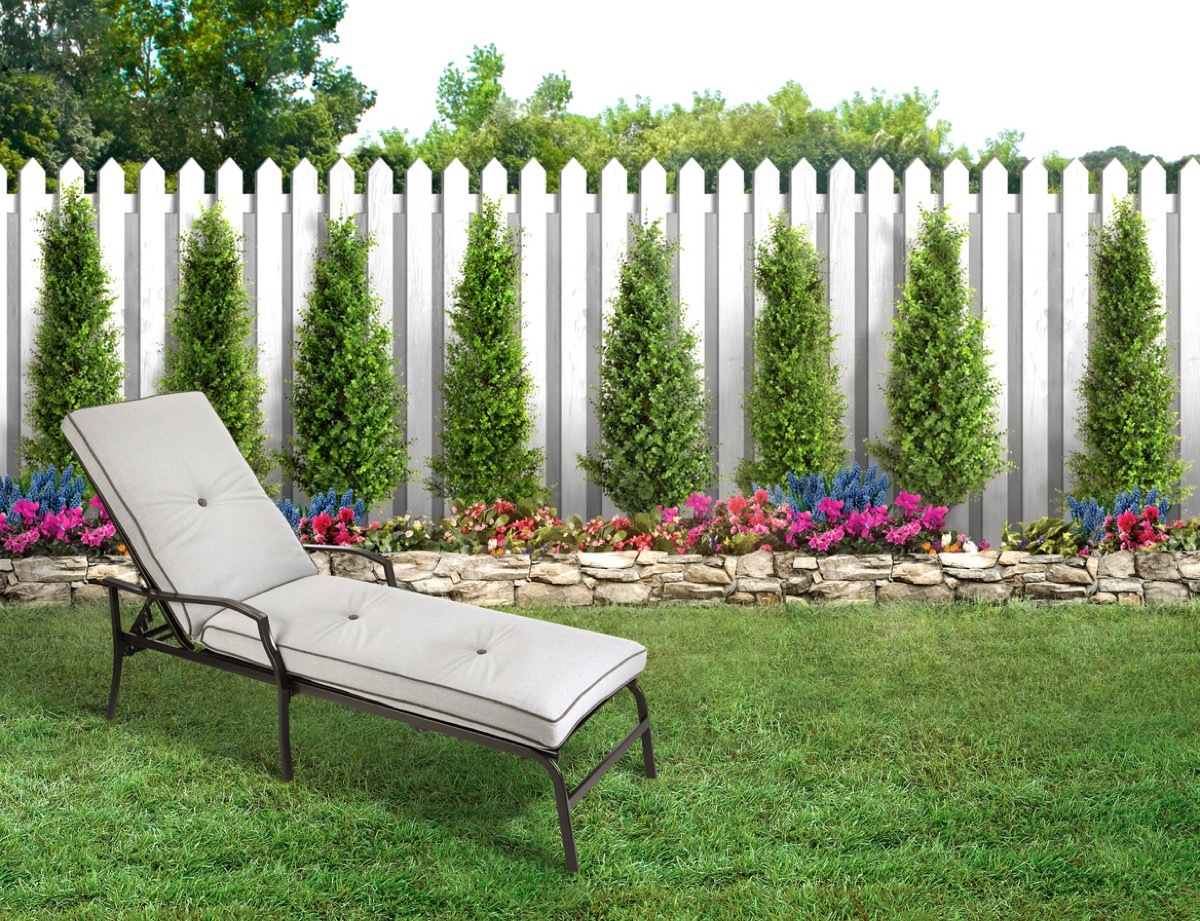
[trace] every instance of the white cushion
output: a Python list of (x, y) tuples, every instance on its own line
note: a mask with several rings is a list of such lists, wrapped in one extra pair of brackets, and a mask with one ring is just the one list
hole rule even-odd
[[(639, 675), (645, 666), (646, 648), (629, 640), (393, 588), (329, 576), (312, 576), (283, 585), (245, 600), (269, 616), (271, 629), (289, 673), (391, 705), (550, 750), (558, 749), (576, 726), (593, 708)], [(208, 648), (237, 657), (268, 664), (253, 619), (228, 609), (209, 618), (199, 638)]]
[[(66, 416), (62, 429), (149, 578), (162, 590), (243, 600), (272, 587), (317, 573), (314, 565), (236, 447), (231, 436), (203, 393), (179, 393), (78, 410)], [(172, 605), (193, 638), (218, 607)]]

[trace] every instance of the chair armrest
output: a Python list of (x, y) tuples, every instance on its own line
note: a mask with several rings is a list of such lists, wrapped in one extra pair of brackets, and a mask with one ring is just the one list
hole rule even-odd
[(104, 577), (98, 582), (113, 591), (124, 591), (157, 602), (175, 602), (183, 604), (200, 604), (233, 610), (255, 621), (266, 654), (281, 686), (287, 684), (287, 671), (280, 653), (271, 633), (268, 616), (257, 608), (232, 599), (215, 596), (192, 595), (174, 592), (165, 592), (113, 577)]
[(301, 544), (307, 552), (338, 552), (361, 556), (369, 559), (382, 565), (388, 585), (392, 587), (398, 587), (392, 562), (386, 556), (354, 546), (346, 545), (331, 545)]

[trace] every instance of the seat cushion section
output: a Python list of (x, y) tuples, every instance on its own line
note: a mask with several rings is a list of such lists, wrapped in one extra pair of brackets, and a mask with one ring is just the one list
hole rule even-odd
[[(147, 576), (160, 590), (244, 600), (279, 585), (317, 573), (288, 524), (264, 491), (208, 400), (200, 393), (179, 393), (74, 411), (63, 421), (63, 430)], [(193, 638), (218, 607), (173, 605)]]
[[(328, 576), (312, 576), (271, 590), (246, 602), (269, 616), (273, 635), (289, 673), (403, 709), (547, 749), (559, 749), (578, 723), (596, 706), (639, 675), (645, 666), (646, 648), (628, 640), (385, 586)], [(228, 609), (210, 618), (200, 638), (209, 649), (267, 665), (254, 620)]]

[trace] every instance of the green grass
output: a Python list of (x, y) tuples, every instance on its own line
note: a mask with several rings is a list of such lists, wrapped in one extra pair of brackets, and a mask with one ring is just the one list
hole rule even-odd
[[(117, 721), (103, 720), (110, 660), (105, 613), (97, 609), (0, 610), (0, 918), (608, 918), (1200, 918), (1200, 618), (1192, 608), (953, 608), (538, 610), (539, 616), (636, 638), (651, 650), (644, 683), (651, 707), (661, 777), (647, 781), (632, 754), (607, 775), (575, 812), (583, 873), (564, 874), (550, 785), (536, 764), (301, 696), (292, 707), (297, 782), (277, 780), (272, 688), (164, 656), (140, 655), (128, 661)], [(578, 779), (634, 719), (628, 695), (585, 728), (563, 758), (568, 777)]]

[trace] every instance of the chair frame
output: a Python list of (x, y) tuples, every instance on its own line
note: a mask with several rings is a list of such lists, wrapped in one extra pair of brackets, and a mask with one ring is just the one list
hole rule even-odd
[[(657, 776), (647, 702), (636, 678), (592, 709), (574, 728), (563, 745), (602, 707), (624, 690), (629, 690), (636, 701), (638, 723), (578, 785), (569, 789), (558, 763), (563, 746), (553, 749), (536, 747), (375, 701), (289, 673), (272, 635), (268, 616), (250, 605), (232, 599), (165, 592), (157, 588), (131, 548), (131, 553), (147, 587), (111, 577), (99, 580), (107, 589), (112, 626), (113, 668), (107, 714), (109, 721), (115, 718), (124, 659), (149, 649), (274, 685), (278, 696), (278, 737), (282, 780), (292, 781), (293, 771), (290, 732), (290, 701), (295, 694), (306, 694), (408, 724), (418, 732), (431, 731), (472, 742), (537, 762), (550, 776), (555, 796), (566, 869), (571, 873), (579, 870), (571, 812), (591, 788), (640, 739), (644, 773), (649, 779)], [(254, 620), (270, 667), (198, 647), (189, 637), (171, 608), (172, 603), (221, 606)], [(392, 564), (387, 557), (352, 546), (304, 545), (309, 552), (323, 551), (355, 554), (382, 564), (388, 585), (399, 591)], [(140, 597), (143, 604), (128, 630), (123, 626), (121, 610), (122, 592)], [(154, 626), (156, 606), (166, 623)]]

